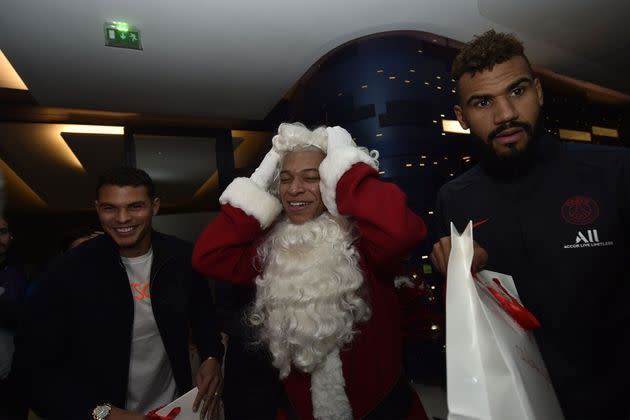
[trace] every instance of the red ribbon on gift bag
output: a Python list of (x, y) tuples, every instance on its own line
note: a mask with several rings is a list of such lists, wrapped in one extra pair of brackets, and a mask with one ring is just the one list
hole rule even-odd
[(151, 411), (145, 416), (145, 420), (172, 420), (180, 413), (181, 409), (180, 407), (176, 407), (174, 408), (165, 416), (158, 415), (157, 413), (163, 406), (162, 407), (158, 407), (157, 409)]
[(497, 278), (493, 278), (492, 280), (501, 290), (501, 292), (481, 282), (474, 272), (472, 274), (474, 279), (481, 285), (487, 289), (497, 302), (505, 311), (509, 315), (523, 328), (526, 330), (533, 330), (539, 328), (541, 325), (537, 318), (506, 290)]

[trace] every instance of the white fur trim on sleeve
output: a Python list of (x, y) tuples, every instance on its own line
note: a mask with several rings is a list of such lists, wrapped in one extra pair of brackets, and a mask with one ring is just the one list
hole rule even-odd
[(376, 169), (378, 168), (376, 161), (365, 150), (355, 147), (341, 147), (330, 151), (319, 167), (320, 183), (320, 188), (323, 202), (329, 212), (334, 216), (339, 215), (336, 203), (336, 189), (339, 179), (356, 163), (363, 162)]
[(251, 179), (242, 177), (240, 178), (235, 178), (228, 186), (219, 198), (220, 204), (229, 204), (244, 211), (247, 214), (257, 219), (264, 230), (275, 220), (282, 210), (282, 206), (279, 200), (274, 196), (256, 185)]
[(311, 394), (313, 406), (313, 415), (316, 420), (352, 420), (352, 410), (345, 389), (345, 381), (343, 374), (342, 365), (338, 349), (336, 349), (328, 354), (323, 363), (315, 369), (311, 375)]

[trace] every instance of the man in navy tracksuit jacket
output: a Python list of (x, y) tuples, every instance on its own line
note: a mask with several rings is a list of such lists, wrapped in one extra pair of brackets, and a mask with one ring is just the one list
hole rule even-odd
[[(469, 220), (474, 222), (475, 256), (472, 269), (484, 268), (512, 275), (522, 301), (541, 321), (542, 326), (535, 334), (566, 419), (629, 419), (630, 411), (626, 395), (630, 385), (630, 358), (627, 348), (630, 337), (630, 271), (626, 260), (630, 257), (630, 152), (626, 149), (559, 142), (553, 137), (540, 134), (539, 111), (542, 101), (542, 90), (523, 53), (522, 46), (515, 38), (491, 31), (471, 42), (455, 61), (453, 71), (459, 90), (459, 104), (454, 108), (460, 123), (479, 139), (483, 149), (480, 164), (441, 188), (436, 205), (439, 240), (434, 246), (432, 259), (439, 271), (445, 272), (450, 246), (450, 221), (462, 232)], [(486, 61), (494, 54), (494, 63), (473, 58), (486, 52)]]
[(191, 263), (192, 245), (175, 237), (158, 233), (151, 228), (151, 220), (160, 206), (152, 182), (145, 172), (131, 168), (119, 168), (102, 177), (97, 192), (96, 207), (105, 235), (90, 240), (71, 250), (52, 263), (38, 279), (38, 285), (27, 302), (23, 320), (16, 339), (16, 374), (23, 383), (23, 393), (30, 407), (42, 418), (70, 420), (91, 418), (94, 409), (94, 419), (143, 419), (146, 412), (168, 402), (193, 387), (189, 348), (190, 336), (198, 347), (202, 362), (195, 380), (205, 401), (218, 407), (222, 383), (220, 362), (223, 348), (217, 328), (208, 282), (193, 270)]

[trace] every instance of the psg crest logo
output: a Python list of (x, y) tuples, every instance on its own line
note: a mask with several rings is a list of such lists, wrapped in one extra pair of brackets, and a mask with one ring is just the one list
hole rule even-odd
[(591, 197), (583, 196), (574, 196), (565, 201), (566, 202), (562, 205), (561, 212), (562, 218), (567, 222), (576, 225), (586, 225), (594, 222), (599, 216), (599, 207), (595, 201)]

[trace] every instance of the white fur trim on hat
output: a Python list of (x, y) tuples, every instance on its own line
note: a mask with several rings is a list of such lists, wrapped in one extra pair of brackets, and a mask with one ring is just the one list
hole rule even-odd
[(345, 381), (343, 374), (342, 365), (338, 348), (329, 353), (324, 361), (319, 367), (315, 369), (311, 375), (311, 394), (313, 406), (313, 415), (316, 420), (352, 420), (352, 410), (345, 389)]
[(220, 204), (229, 204), (244, 211), (247, 214), (257, 219), (260, 224), (262, 229), (266, 229), (275, 220), (282, 210), (282, 206), (280, 202), (276, 197), (260, 188), (249, 178), (240, 177), (242, 178), (235, 178), (228, 186), (219, 198)]
[(336, 203), (336, 189), (339, 179), (355, 164), (361, 162), (365, 163), (377, 170), (378, 170), (378, 164), (376, 158), (367, 153), (366, 149), (355, 147), (341, 147), (330, 152), (321, 163), (319, 168), (320, 182), (320, 187), (322, 199), (328, 211), (334, 216), (339, 215)]

